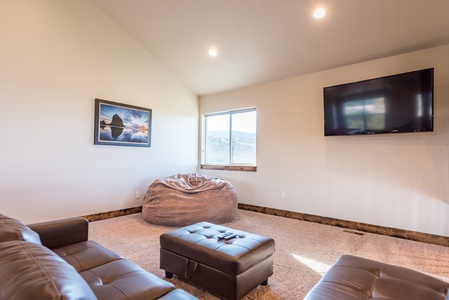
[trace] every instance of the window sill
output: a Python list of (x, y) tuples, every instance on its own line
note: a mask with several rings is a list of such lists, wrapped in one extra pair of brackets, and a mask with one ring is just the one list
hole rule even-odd
[(220, 170), (237, 171), (256, 172), (257, 172), (257, 166), (251, 166), (223, 165), (210, 165), (200, 164), (200, 169), (215, 170)]

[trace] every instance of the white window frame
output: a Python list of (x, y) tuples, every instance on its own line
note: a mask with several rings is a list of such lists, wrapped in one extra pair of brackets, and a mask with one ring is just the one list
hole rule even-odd
[[(257, 169), (256, 164), (252, 164), (232, 163), (232, 118), (230, 118), (229, 131), (230, 140), (229, 147), (229, 164), (206, 164), (206, 133), (206, 120), (208, 116), (233, 115), (253, 111), (257, 113), (256, 107), (250, 107), (252, 108), (247, 108), (225, 111), (219, 112), (207, 113), (203, 114), (202, 120), (201, 149), (201, 161), (200, 168), (205, 169), (227, 170), (240, 171), (250, 171), (255, 172)], [(256, 154), (257, 152), (257, 141), (256, 143)], [(256, 137), (257, 135), (257, 129), (256, 130)], [(257, 123), (255, 127), (257, 128)]]

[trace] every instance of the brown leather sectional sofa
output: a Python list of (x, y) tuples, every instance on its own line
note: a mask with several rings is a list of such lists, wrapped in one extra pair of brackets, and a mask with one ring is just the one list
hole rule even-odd
[(395, 300), (448, 300), (449, 296), (448, 289), (449, 285), (443, 278), (439, 278), (403, 267), (379, 262), (360, 257), (348, 255), (343, 255), (337, 261), (326, 273), (319, 282), (307, 295), (304, 300), (366, 300), (370, 299)]
[(27, 299), (40, 300), (56, 299), (71, 300), (88, 300), (93, 299), (122, 300), (159, 299), (190, 300), (197, 299), (184, 291), (176, 288), (170, 283), (147, 272), (143, 269), (110, 250), (93, 241), (88, 241), (88, 221), (81, 218), (74, 218), (37, 224), (26, 226), (19, 221), (0, 214), (0, 299), (21, 300)]

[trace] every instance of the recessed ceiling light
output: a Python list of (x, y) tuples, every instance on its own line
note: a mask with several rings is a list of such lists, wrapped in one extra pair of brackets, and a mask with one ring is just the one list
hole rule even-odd
[(326, 12), (323, 8), (319, 8), (315, 10), (313, 14), (314, 18), (319, 19), (323, 18), (325, 16)]
[(217, 51), (214, 49), (212, 48), (208, 50), (208, 53), (209, 55), (214, 57), (217, 56)]

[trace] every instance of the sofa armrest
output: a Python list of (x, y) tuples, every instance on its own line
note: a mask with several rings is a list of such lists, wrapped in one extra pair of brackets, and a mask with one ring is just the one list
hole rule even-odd
[(75, 218), (70, 218), (39, 223), (28, 225), (28, 227), (39, 234), (42, 244), (51, 249), (59, 248), (88, 240), (88, 230), (89, 220), (79, 217), (73, 217)]

